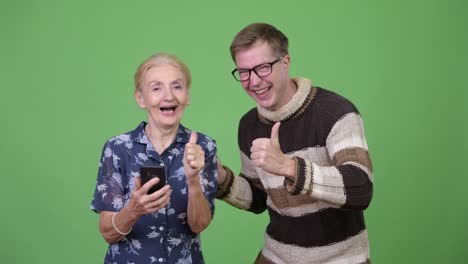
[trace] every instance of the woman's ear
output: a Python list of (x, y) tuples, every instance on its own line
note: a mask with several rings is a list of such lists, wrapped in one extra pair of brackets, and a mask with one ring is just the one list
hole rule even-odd
[(141, 91), (137, 89), (134, 94), (135, 99), (140, 108), (145, 109), (146, 107), (143, 97), (143, 96)]

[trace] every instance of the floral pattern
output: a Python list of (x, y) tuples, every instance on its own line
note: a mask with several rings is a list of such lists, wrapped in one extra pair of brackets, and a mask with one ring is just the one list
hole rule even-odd
[[(131, 232), (118, 243), (110, 244), (104, 262), (105, 264), (130, 263), (172, 263), (176, 264), (205, 263), (202, 254), (199, 234), (193, 233), (187, 223), (187, 206), (188, 200), (186, 178), (182, 162), (185, 146), (189, 139), (191, 131), (180, 125), (174, 142), (160, 155), (156, 151), (144, 133), (146, 122), (142, 122), (135, 130), (109, 139), (104, 145), (100, 161), (95, 192), (90, 209), (98, 213), (102, 211), (120, 211), (130, 199), (131, 191), (135, 188), (134, 177), (140, 177), (139, 168), (143, 165), (157, 165), (165, 167), (167, 182), (172, 188), (171, 200), (168, 206), (154, 213), (142, 216), (135, 224)], [(198, 132), (198, 143), (203, 149), (205, 153), (205, 167), (201, 172), (200, 182), (212, 213), (214, 213), (214, 200), (217, 189), (217, 173), (216, 144), (214, 140)]]

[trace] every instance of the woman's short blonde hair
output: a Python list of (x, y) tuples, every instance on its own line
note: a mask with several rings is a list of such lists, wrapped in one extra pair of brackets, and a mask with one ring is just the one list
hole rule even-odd
[(135, 91), (141, 91), (142, 85), (144, 78), (145, 73), (150, 69), (157, 66), (169, 64), (179, 69), (184, 76), (188, 88), (190, 87), (191, 81), (191, 75), (189, 70), (186, 64), (180, 59), (176, 56), (171, 54), (165, 53), (157, 53), (147, 58), (143, 63), (139, 65), (134, 77)]

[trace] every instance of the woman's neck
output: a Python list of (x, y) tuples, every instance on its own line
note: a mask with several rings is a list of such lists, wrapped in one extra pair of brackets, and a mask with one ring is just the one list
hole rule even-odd
[(160, 156), (164, 152), (165, 148), (166, 150), (174, 140), (177, 134), (178, 128), (179, 127), (169, 128), (162, 128), (150, 123), (148, 123), (145, 128), (145, 132), (148, 138)]

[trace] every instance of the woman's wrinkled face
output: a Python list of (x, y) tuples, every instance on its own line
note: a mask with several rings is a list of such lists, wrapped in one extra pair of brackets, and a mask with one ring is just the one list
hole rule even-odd
[(181, 71), (175, 66), (171, 64), (162, 64), (151, 68), (144, 74), (144, 78), (140, 89), (135, 92), (135, 97), (140, 107), (147, 110), (149, 122), (156, 125), (158, 127), (167, 129), (170, 128), (178, 127), (186, 106), (189, 102), (190, 98), (189, 91), (185, 77)]

